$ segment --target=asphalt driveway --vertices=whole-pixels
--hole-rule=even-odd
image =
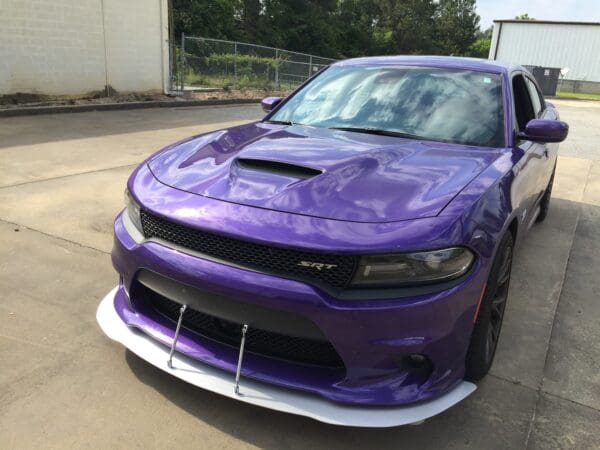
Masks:
[[[117,277],[111,266],[112,220],[122,207],[125,182],[135,165],[158,148],[186,136],[259,118],[262,111],[256,106],[182,108],[64,114],[0,119],[0,448],[63,448],[67,447],[154,448],[186,447],[347,448],[359,447],[516,449],[533,448],[600,448],[600,102],[555,101],[564,120],[571,122],[571,136],[561,148],[550,215],[544,224],[537,225],[517,254],[500,347],[491,373],[468,400],[421,425],[379,430],[340,428],[235,402],[199,389],[162,373],[104,336],[95,323],[95,310],[100,299],[116,284]]]

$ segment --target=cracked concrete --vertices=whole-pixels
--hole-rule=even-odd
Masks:
[[[260,118],[259,106],[208,107],[80,113],[0,119],[0,360],[0,448],[131,447],[157,448],[174,447],[351,448],[372,447],[524,449],[600,448],[600,276],[600,154],[597,143],[600,103],[555,101],[564,120],[571,122],[571,136],[561,147],[551,211],[545,223],[536,226],[516,255],[509,303],[499,348],[491,374],[481,382],[477,391],[461,404],[419,426],[379,430],[337,428],[302,418],[241,404],[183,383],[152,367],[102,335],[95,322],[95,310],[100,299],[117,282],[109,257],[113,217],[122,206],[125,181],[134,166],[160,147],[193,134]]]

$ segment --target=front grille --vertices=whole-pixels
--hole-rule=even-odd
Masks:
[[[305,364],[309,364],[333,368],[342,368],[344,365],[339,355],[329,342],[296,337],[250,327],[246,335],[246,351],[260,355]],[[242,324],[237,323],[215,317],[195,310],[188,307],[184,314],[182,322],[183,327],[212,340],[238,348],[240,344]],[[181,305],[146,287],[144,297],[149,306],[173,322],[177,322]]]
[[[306,280],[336,288],[345,288],[352,279],[358,260],[357,256],[306,252],[254,243],[222,236],[178,224],[158,217],[142,210],[141,219],[145,238],[158,238],[220,260],[232,263],[268,273],[276,274],[295,279]],[[320,271],[317,267],[307,267],[297,265],[302,261],[335,266],[328,269],[323,266]]]

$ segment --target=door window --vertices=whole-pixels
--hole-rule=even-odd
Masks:
[[[540,117],[543,110],[543,104],[536,86],[529,78],[525,78],[525,80],[529,93],[534,111],[535,117]]]
[[[521,75],[517,75],[513,77],[512,85],[513,83],[513,91],[518,130],[523,131],[530,120],[536,118],[536,115],[524,77]]]

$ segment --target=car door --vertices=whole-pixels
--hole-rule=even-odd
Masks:
[[[525,76],[520,71],[512,76],[512,88],[516,120],[516,148],[522,152],[522,156],[515,166],[516,174],[513,194],[519,205],[520,222],[528,227],[535,218],[538,203],[542,196],[543,192],[541,180],[549,159],[549,153],[545,144],[532,142],[519,137],[519,132],[524,131],[526,125],[530,120],[535,119],[540,112],[541,106],[538,98],[536,103],[532,100]]]

